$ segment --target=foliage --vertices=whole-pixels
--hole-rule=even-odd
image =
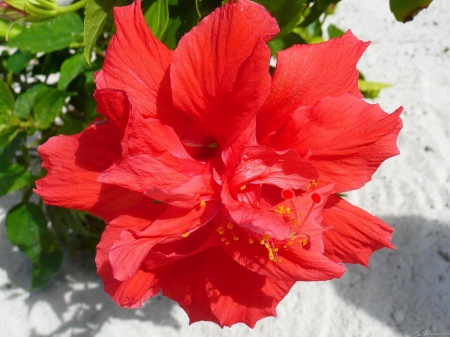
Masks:
[[[0,36],[7,48],[2,49],[0,57],[0,196],[21,190],[22,200],[8,212],[6,220],[8,238],[15,245],[33,262],[31,289],[37,288],[46,284],[60,269],[64,254],[93,253],[105,224],[97,218],[82,212],[46,206],[33,194],[34,182],[45,174],[36,148],[51,137],[60,134],[75,134],[87,127],[97,116],[95,103],[93,99],[95,72],[101,68],[108,43],[114,30],[113,17],[113,6],[128,5],[132,0],[82,0],[64,8],[49,0],[8,0],[9,9],[0,8],[0,17],[19,17],[9,15],[15,11],[34,23],[27,25],[16,23],[10,28],[5,20],[0,19]],[[324,19],[333,13],[339,0],[256,0],[267,8],[278,21],[280,32],[269,44],[273,54],[294,44],[315,43],[324,41]],[[142,6],[146,22],[156,36],[171,49],[175,48],[180,38],[205,16],[223,3],[219,0],[143,0]],[[391,7],[398,20],[406,20],[419,8],[426,7],[430,1],[391,1]],[[385,84],[368,82],[361,78],[361,90],[369,97],[376,97]],[[343,33],[338,27],[329,26],[327,32],[330,38],[339,36]]]

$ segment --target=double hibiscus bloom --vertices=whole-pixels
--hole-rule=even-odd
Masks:
[[[345,201],[337,194],[362,187],[385,159],[397,154],[396,139],[402,123],[399,117],[401,109],[389,115],[378,106],[365,103],[357,86],[356,64],[368,44],[357,39],[349,32],[340,38],[316,45],[297,45],[278,53],[274,75],[269,74],[270,51],[266,43],[279,32],[277,23],[261,5],[245,0],[231,1],[215,11],[183,37],[175,51],[168,50],[147,28],[138,2],[115,10],[116,33],[110,42],[103,68],[95,77],[97,110],[104,118],[77,135],[53,137],[38,149],[48,175],[37,182],[37,192],[48,204],[88,211],[104,219],[107,225],[97,249],[96,264],[106,290],[119,305],[134,308],[160,292],[178,302],[188,314],[191,321],[208,320],[225,327],[241,321],[252,327],[261,318],[276,314],[275,307],[297,281],[327,280],[340,277],[345,271],[344,262],[367,265],[371,252],[390,245],[392,229],[379,219]]]

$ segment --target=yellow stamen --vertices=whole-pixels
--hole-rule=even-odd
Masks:
[[[246,189],[247,185],[245,184],[240,187],[240,191],[242,191]]]
[[[206,205],[206,204],[205,200],[201,200],[200,202],[200,206],[203,207],[207,206]]]
[[[183,238],[187,238],[188,237],[190,233],[188,232],[181,234],[182,239]]]

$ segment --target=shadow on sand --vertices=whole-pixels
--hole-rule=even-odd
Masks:
[[[435,221],[413,216],[404,217],[387,217],[383,219],[395,228],[393,242],[398,250],[394,251],[385,250],[378,252],[371,258],[369,269],[358,266],[349,265],[348,270],[343,278],[334,282],[337,293],[349,303],[364,309],[368,313],[401,333],[410,336],[415,332],[420,332],[425,336],[427,332],[432,333],[450,334],[450,224]]]
[[[62,323],[53,331],[47,334],[42,334],[32,330],[29,337],[47,337],[64,335],[90,337],[94,337],[108,320],[117,318],[123,320],[139,320],[153,323],[154,325],[167,326],[176,329],[180,328],[178,321],[172,316],[172,308],[176,303],[159,295],[151,299],[140,309],[125,309],[117,306],[103,290],[103,285],[96,273],[92,256],[91,262],[66,261],[62,273],[48,285],[42,289],[34,291],[24,300],[28,306],[30,314],[35,306],[39,303],[45,302],[49,305]],[[10,283],[0,285],[0,291],[5,291],[8,298],[23,297],[29,289],[31,274],[31,263],[24,255],[11,245],[6,236],[4,220],[0,224],[0,268],[7,273]]]

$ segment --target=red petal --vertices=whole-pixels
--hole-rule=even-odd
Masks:
[[[264,277],[245,268],[235,262],[217,249],[217,254],[210,253],[206,288],[211,304],[212,311],[218,319],[221,326],[229,326],[241,322],[253,328],[258,320],[270,316],[277,316],[276,307],[281,300],[285,297],[295,282],[292,281],[272,279]]]
[[[284,221],[274,212],[267,209],[260,209],[234,199],[230,194],[227,184],[224,184],[221,195],[223,204],[228,212],[231,219],[235,223],[251,232],[261,235],[261,236],[267,234],[274,238],[282,240],[288,237],[290,226]]]
[[[292,150],[282,153],[278,153],[271,148],[266,146],[247,147],[244,151],[241,160],[235,168],[233,177],[229,183],[231,192],[237,191],[243,186],[249,183],[254,184],[269,184],[277,186],[283,189],[305,189],[307,184],[318,178],[318,174],[312,164],[300,158],[296,152]]]
[[[161,212],[165,210],[166,206],[161,204],[147,204],[141,203],[126,212],[106,226],[101,239],[97,247],[96,261],[97,271],[101,278],[105,286],[105,290],[113,299],[118,305],[131,308],[140,307],[148,298],[157,294],[160,290],[157,278],[155,278],[155,274],[151,272],[140,270],[131,278],[124,281],[120,281],[114,278],[111,264],[109,260],[109,253],[112,245],[118,238],[124,229],[128,228],[138,231],[148,226],[152,219],[158,216]]]
[[[262,237],[250,237],[248,233],[237,226],[233,226],[233,234],[240,239],[236,241],[230,240],[230,244],[221,243],[221,248],[238,263],[248,269],[258,274],[271,278],[292,281],[311,281],[328,280],[341,277],[345,271],[345,267],[335,262],[314,248],[315,244],[309,249],[304,249],[298,240],[287,239],[283,241],[269,239],[264,241],[273,244],[272,248],[278,248],[277,256],[282,261],[270,260],[268,249],[260,241]],[[249,238],[253,240],[250,244]],[[311,236],[311,240],[316,239]]]
[[[358,98],[362,97],[357,84],[359,75],[356,68],[356,64],[369,43],[359,40],[349,31],[341,37],[317,44],[305,45],[297,45],[278,53],[276,69],[272,81],[271,93],[258,115],[258,138],[263,138],[283,124],[286,119],[293,111],[302,106],[313,105],[321,99],[330,96],[338,96],[347,93]]]
[[[125,280],[134,276],[141,266],[153,247],[160,243],[176,241],[183,241],[183,234],[194,231],[210,221],[215,212],[217,205],[210,205],[206,207],[197,209],[187,210],[171,207],[154,221],[146,228],[138,231],[130,230],[124,230],[110,248],[109,255],[109,260],[112,266],[115,280]],[[208,244],[206,238],[194,251],[178,256],[171,256],[178,259],[205,249]],[[121,219],[117,219],[112,223],[116,226],[120,223]],[[149,259],[153,258],[149,255]],[[153,264],[153,268],[157,267]]]
[[[108,47],[102,70],[96,74],[95,79],[98,89],[110,88],[124,90],[129,96],[133,104],[137,106],[140,112],[145,116],[155,117],[157,113],[161,113],[160,109],[171,109],[170,92],[170,85],[167,71],[171,61],[172,53],[166,46],[156,39],[149,30],[144,20],[141,8],[141,1],[137,0],[129,6],[114,8],[115,20],[117,30]]]
[[[208,16],[182,38],[175,52],[170,72],[174,104],[186,115],[192,126],[204,136],[206,141],[217,142],[224,147],[245,130],[267,96],[270,86],[269,64],[270,52],[265,42],[279,31],[276,22],[263,7],[250,1],[231,1]]]
[[[335,183],[335,192],[348,191],[362,187],[366,182],[370,181],[373,174],[384,160],[399,153],[396,143],[398,134],[402,126],[402,122],[399,116],[403,108],[401,108],[391,114],[387,114],[377,105],[370,104],[348,95],[334,98],[325,98],[313,106],[298,109],[280,130],[267,141],[275,148],[281,150],[289,148],[295,148],[301,156],[309,156],[309,160],[319,172],[320,184]]]
[[[201,254],[196,255],[175,264],[170,268],[162,282],[163,294],[177,301],[190,317],[190,323],[203,320],[209,320],[217,323],[221,326],[230,326],[241,321],[252,328],[258,320],[268,316],[276,316],[275,308],[279,301],[288,293],[294,282],[284,281],[273,281],[252,272],[235,263],[219,249],[211,249]]]
[[[128,157],[118,161],[102,172],[99,176],[98,181],[104,183],[115,185],[141,193],[145,193],[150,187],[154,187],[169,190],[174,188],[188,181],[190,177],[177,170],[170,168],[151,156],[144,154]]]
[[[390,242],[393,231],[394,230],[381,220],[375,217],[337,196],[330,196],[323,212],[324,224],[333,227],[329,230],[324,232],[324,236],[325,254],[335,261],[347,263],[358,263],[368,267],[370,255],[375,251],[382,248],[389,248],[394,249],[394,247]]]
[[[128,96],[124,91],[112,89],[105,89],[101,90],[96,90],[94,93],[94,98],[97,103],[97,111],[115,126],[119,130],[123,133],[127,125],[130,113],[132,108],[129,101]]]
[[[48,171],[47,175],[36,182],[36,193],[41,196],[46,203],[57,206],[88,211],[99,216],[108,221],[141,200],[146,198],[142,195],[116,187],[102,184],[96,181],[100,172],[106,169],[116,160],[120,158],[121,151],[120,144],[121,132],[109,122],[104,122],[99,125],[92,126],[82,133],[71,136],[59,136],[50,138],[46,143],[40,146],[38,150],[43,162],[42,167]]]

